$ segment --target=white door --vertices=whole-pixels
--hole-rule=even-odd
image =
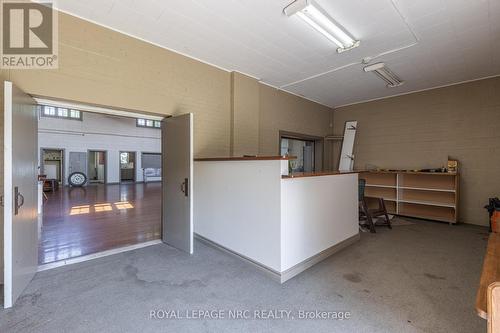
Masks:
[[[162,205],[162,238],[165,243],[191,254],[193,253],[193,185],[192,181],[193,177],[193,114],[187,114],[163,119],[162,130],[162,182],[163,186]]]
[[[37,121],[35,101],[29,96],[14,86],[11,82],[5,81],[3,97],[4,145],[3,221],[4,225],[4,307],[11,307],[32,279],[37,270],[38,263],[37,194]]]
[[[88,178],[87,171],[87,153],[85,152],[69,152],[69,172],[70,174],[74,172],[80,172],[86,174]]]

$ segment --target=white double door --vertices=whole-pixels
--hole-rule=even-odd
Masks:
[[[3,143],[4,151],[2,207],[3,225],[4,307],[11,307],[35,275],[38,267],[38,209],[37,120],[36,103],[31,97],[17,88],[10,81],[3,81]],[[167,118],[163,121],[162,136],[163,191],[162,196],[162,238],[165,243],[191,254],[193,249],[193,114]]]

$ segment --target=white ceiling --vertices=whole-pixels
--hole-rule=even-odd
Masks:
[[[296,17],[287,17],[281,12],[292,0],[58,0],[58,6],[61,10],[195,58],[230,71],[238,71],[257,78],[262,82],[332,107],[496,75],[500,75],[500,0],[317,0],[316,2],[361,42],[361,47],[337,55],[336,46]],[[383,82],[372,73],[363,73],[361,62],[364,57],[373,57],[372,63],[382,61],[405,81],[405,85],[395,88],[386,88]]]

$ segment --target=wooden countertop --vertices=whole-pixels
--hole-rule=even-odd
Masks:
[[[282,175],[282,179],[289,179],[298,178],[311,177],[326,176],[335,175],[352,174],[359,173],[363,171],[329,171],[327,172],[305,172],[295,173],[288,175]]]
[[[478,315],[484,319],[488,319],[487,302],[487,292],[488,288],[491,284],[500,280],[500,234],[496,233],[491,233],[489,237],[487,249],[483,263],[482,271],[479,288],[476,297],[476,310]]]
[[[203,158],[195,158],[194,161],[249,161],[270,160],[293,160],[297,158],[298,157],[292,156],[242,156],[240,157],[225,157]]]
[[[406,170],[398,170],[400,171],[392,170],[366,170],[362,172],[375,173],[388,173],[395,174],[399,173],[410,174],[424,174],[433,175],[450,176],[454,176],[458,174],[455,172],[425,172]]]

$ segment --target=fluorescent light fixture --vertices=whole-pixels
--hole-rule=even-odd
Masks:
[[[329,40],[338,46],[337,52],[340,53],[354,48],[360,45],[360,41],[355,40],[345,29],[332,18],[320,7],[316,3],[311,0],[296,0],[284,9],[284,13],[288,16],[297,15],[297,16],[323,35]]]
[[[395,74],[381,62],[364,67],[364,71],[367,72],[373,72],[380,78],[386,82],[387,86],[387,87],[391,88],[400,86],[404,84],[404,81],[403,81]]]

